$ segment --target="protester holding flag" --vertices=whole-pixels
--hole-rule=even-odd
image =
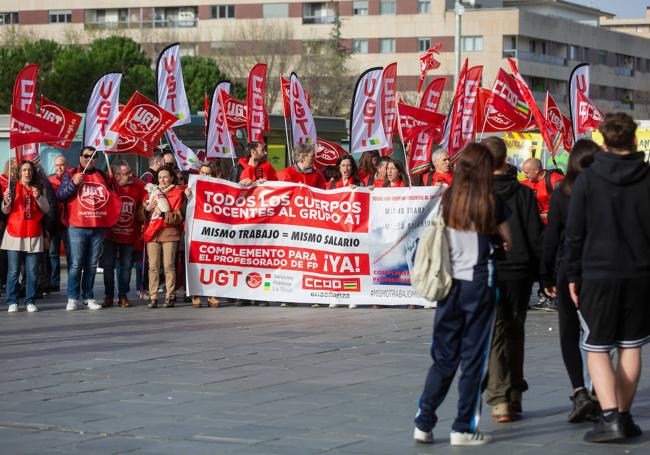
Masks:
[[[267,160],[267,146],[262,142],[249,142],[246,147],[247,156],[240,159],[232,168],[230,174],[230,180],[233,182],[248,185],[256,181],[264,182],[265,181],[273,181],[277,180],[277,175],[274,168]]]
[[[608,442],[641,435],[641,429],[635,424],[630,412],[641,374],[641,349],[650,339],[650,314],[648,310],[648,296],[650,292],[650,179],[650,168],[646,162],[644,153],[636,151],[636,122],[626,113],[607,114],[598,128],[604,139],[604,151],[595,155],[593,164],[579,175],[572,187],[566,233],[569,291],[574,304],[578,307],[582,326],[586,335],[581,345],[588,353],[588,367],[603,412],[592,430],[586,433],[584,439],[588,442]],[[613,365],[610,351],[617,350],[617,364]]]
[[[176,255],[178,243],[181,239],[183,192],[177,185],[178,179],[172,167],[165,165],[158,170],[158,177],[159,185],[155,187],[148,187],[149,194],[145,199],[145,210],[150,216],[145,226],[144,237],[149,267],[148,272],[150,300],[148,307],[153,309],[158,307],[158,299],[159,269],[162,261],[165,277],[165,285],[166,291],[164,308],[174,308],[174,302],[176,278]]]
[[[438,149],[431,154],[431,170],[421,175],[421,186],[432,186],[444,184],[451,185],[452,179],[450,160],[448,151],[444,149]]]
[[[337,177],[330,180],[327,184],[327,189],[331,190],[338,188],[352,187],[353,188],[360,185],[356,163],[351,155],[344,155],[338,158],[337,165],[338,173]]]
[[[405,171],[403,164],[399,161],[394,159],[390,159],[387,164],[386,169],[386,179],[382,187],[403,187],[408,186],[408,178]]]
[[[50,266],[50,291],[57,292],[60,290],[60,275],[61,267],[60,263],[61,241],[63,241],[67,260],[69,264],[69,247],[66,227],[61,220],[64,213],[64,205],[60,200],[57,204],[57,228],[50,240],[49,254]],[[67,169],[67,160],[63,155],[59,155],[54,160],[54,174],[48,177],[53,190],[55,194],[61,184],[61,180]]]
[[[78,310],[80,296],[89,309],[98,310],[102,308],[95,300],[93,290],[97,266],[106,228],[113,226],[119,218],[120,202],[116,195],[109,189],[112,182],[103,172],[95,167],[98,155],[95,147],[85,146],[81,151],[79,160],[80,166],[65,173],[56,194],[57,199],[66,204],[64,222],[67,226],[70,246],[70,263],[68,267],[68,296],[67,311]]]
[[[103,251],[100,260],[103,270],[103,278],[105,290],[105,295],[102,307],[110,307],[114,304],[115,288],[115,267],[116,259],[119,259],[118,275],[118,306],[125,308],[131,306],[127,296],[129,288],[133,263],[133,256],[134,246],[140,234],[143,219],[142,202],[146,194],[143,181],[133,178],[133,171],[126,161],[117,161],[111,166],[115,180],[114,190],[121,202],[121,208],[118,223],[107,231],[103,246]]]
[[[544,235],[541,269],[542,281],[547,295],[558,300],[558,306],[560,346],[565,367],[570,379],[573,390],[571,396],[573,407],[568,417],[569,422],[574,423],[598,419],[597,404],[590,395],[590,391],[585,388],[585,372],[580,344],[581,330],[579,315],[569,293],[567,274],[567,250],[565,244],[565,231],[569,210],[572,188],[579,174],[593,163],[594,157],[601,150],[599,146],[590,140],[583,139],[577,141],[570,152],[566,176],[551,195],[548,222]]]
[[[49,206],[40,177],[33,163],[29,161],[23,161],[19,164],[17,175],[13,178],[14,184],[5,190],[1,207],[3,214],[8,215],[7,226],[0,248],[8,252],[7,299],[8,313],[18,312],[19,281],[20,271],[24,256],[25,262],[26,291],[24,303],[28,312],[35,312],[39,309],[34,303],[37,291],[38,263],[40,254],[44,251],[43,229],[41,225],[41,220],[48,211]]]
[[[325,189],[326,183],[322,174],[313,168],[313,164],[315,156],[315,147],[311,144],[298,144],[293,153],[294,160],[295,164],[282,170],[278,175],[278,180],[304,184],[321,189]]]
[[[363,181],[376,172],[377,161],[380,155],[378,150],[369,150],[362,153],[359,162],[359,169],[358,174],[359,180]]]
[[[364,186],[368,187],[372,190],[375,186],[378,187],[383,187],[384,183],[386,179],[386,169],[388,162],[392,159],[386,156],[381,156],[377,161],[376,169],[375,173],[367,176],[363,182]]]
[[[522,164],[522,169],[526,177],[521,183],[532,189],[537,198],[540,214],[542,220],[546,225],[550,201],[551,194],[563,177],[559,172],[547,170],[543,169],[542,162],[537,158],[529,158]]]
[[[141,180],[145,183],[151,183],[158,184],[155,180],[156,175],[158,171],[163,164],[163,159],[161,155],[157,153],[152,154],[154,155],[149,159],[149,169],[144,173],[140,177],[140,181]]]
[[[482,386],[486,369],[487,356],[494,315],[496,290],[491,271],[493,267],[492,253],[494,245],[508,250],[511,243],[509,230],[506,221],[509,215],[508,209],[494,193],[493,173],[494,160],[489,150],[483,145],[470,143],[460,152],[452,185],[442,195],[442,213],[450,251],[452,283],[449,294],[439,302],[435,315],[431,353],[434,362],[428,373],[415,420],[414,439],[418,442],[433,443],[433,430],[438,420],[436,411],[446,397],[458,367],[462,363],[462,372],[458,382],[459,386],[458,413],[452,425],[450,445],[480,445],[489,442],[491,437],[480,432],[477,428],[480,416]]]
[[[512,175],[506,161],[507,149],[505,142],[500,138],[492,136],[482,142],[490,151],[495,161],[494,181],[495,191],[503,201],[512,215],[507,221],[512,237],[512,244],[509,251],[497,250],[495,255],[496,285],[497,289],[496,318],[490,353],[487,388],[487,403],[492,406],[492,419],[497,422],[511,422],[514,416],[522,413],[522,394],[528,387],[524,378],[524,358],[525,324],[528,304],[541,253],[543,225],[540,219],[535,196],[531,190],[518,182],[516,175]]]

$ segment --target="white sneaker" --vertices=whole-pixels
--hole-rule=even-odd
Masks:
[[[333,304],[329,304],[329,308],[338,308],[338,304],[332,303]]]
[[[424,309],[434,309],[437,307],[433,304],[426,304],[425,306],[424,304]]]
[[[87,305],[88,309],[95,310],[103,309],[101,305],[97,303],[95,299],[86,299],[82,302],[86,305]]]
[[[476,429],[474,432],[458,432],[452,431],[450,434],[450,444],[453,446],[468,446],[481,445],[491,442],[491,435],[482,433]]]
[[[34,304],[33,303],[29,303],[28,305],[27,303],[27,312],[34,313],[32,312],[37,312],[39,311],[38,307]]]
[[[16,304],[10,304],[8,307],[8,313],[14,313],[18,312],[18,305]]]
[[[348,308],[351,309],[356,309],[357,307],[357,305],[355,304],[349,304]]]
[[[79,301],[74,299],[68,299],[68,302],[66,306],[66,311],[74,311],[78,309],[78,307]]]
[[[413,437],[416,442],[421,443],[429,444],[433,443],[433,435],[432,431],[427,432],[423,431],[416,427],[414,429],[414,433]]]

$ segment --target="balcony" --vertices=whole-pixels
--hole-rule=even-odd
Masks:
[[[544,54],[534,53],[526,51],[520,50],[505,50],[501,53],[503,58],[517,58],[521,60],[530,61],[545,64],[559,66],[567,66],[567,59],[560,57]]]
[[[634,75],[634,71],[632,68],[624,67],[614,67],[614,73],[618,76],[631,77]]]
[[[107,22],[86,22],[84,25],[86,30],[106,30],[127,29],[160,28],[170,28],[179,27],[183,28],[188,27],[196,27],[198,24],[198,19],[194,18],[184,18],[180,19],[159,19],[131,21]]]
[[[336,16],[303,16],[302,20],[303,24],[331,24],[335,23],[336,19]]]

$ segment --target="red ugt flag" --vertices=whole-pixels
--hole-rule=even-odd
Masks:
[[[441,63],[435,58],[442,46],[441,43],[436,43],[433,47],[429,49],[426,53],[420,56],[420,67],[421,71],[418,88],[418,92],[419,94],[424,80],[428,71],[432,69],[436,69],[440,67]]]
[[[110,129],[121,135],[135,138],[155,147],[158,143],[163,133],[177,121],[176,115],[165,110],[154,102],[136,91],[114,122]]]

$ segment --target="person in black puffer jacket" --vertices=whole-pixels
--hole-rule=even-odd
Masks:
[[[495,190],[512,213],[508,221],[512,236],[512,243],[510,251],[497,250],[495,257],[496,279],[498,291],[496,319],[491,348],[488,373],[487,401],[492,407],[492,419],[498,422],[510,422],[515,414],[521,413],[521,395],[527,388],[523,372],[524,357],[525,319],[533,282],[541,256],[543,225],[540,218],[536,199],[532,190],[519,183],[506,162],[507,148],[502,139],[495,137],[489,137],[483,141],[495,158],[496,169],[494,174]]]

